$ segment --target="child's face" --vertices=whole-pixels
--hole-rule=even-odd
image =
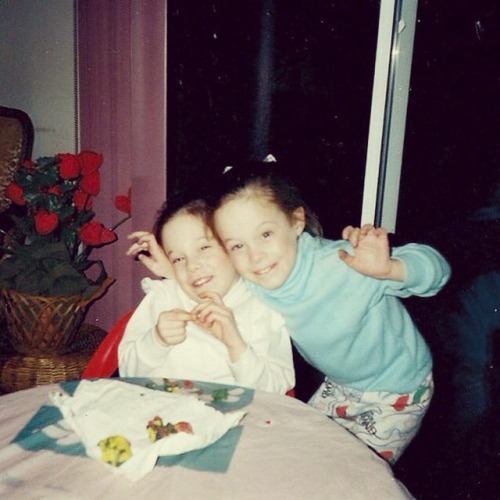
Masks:
[[[182,289],[189,297],[198,302],[200,301],[199,293],[207,291],[212,291],[224,296],[235,282],[238,276],[226,253],[205,223],[200,217],[183,213],[179,213],[172,218],[163,226],[161,235],[164,250],[173,268],[176,279]]]
[[[274,289],[280,287],[290,275],[295,262],[297,250],[297,239],[304,229],[304,218],[302,209],[296,210],[296,216],[293,221],[275,204],[265,199],[253,197],[241,197],[229,201],[215,212],[215,225],[220,238],[224,245],[235,268],[243,277],[268,289]]]

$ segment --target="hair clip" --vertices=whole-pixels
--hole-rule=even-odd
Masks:
[[[233,167],[234,166],[226,166],[223,171],[223,174],[225,174],[230,171]]]
[[[263,160],[263,162],[277,162],[276,158],[271,154],[268,154]]]

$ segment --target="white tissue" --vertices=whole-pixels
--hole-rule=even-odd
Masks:
[[[205,404],[194,395],[167,393],[116,380],[103,380],[85,380],[80,382],[73,396],[58,392],[51,392],[49,396],[52,401],[61,411],[67,424],[79,435],[86,450],[87,455],[99,461],[117,473],[122,474],[132,480],[139,480],[152,470],[159,456],[164,455],[174,455],[206,447],[220,438],[231,428],[237,425],[246,413],[242,411],[223,413]],[[123,436],[130,443],[132,456],[118,467],[113,467],[102,460],[102,451],[98,442],[112,436]],[[180,432],[168,436],[151,443],[147,428],[148,422],[158,416],[166,423],[188,422],[194,430],[192,434]]]

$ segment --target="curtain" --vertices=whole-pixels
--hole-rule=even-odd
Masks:
[[[119,241],[95,251],[93,257],[103,259],[107,272],[117,280],[105,296],[92,306],[87,317],[88,321],[108,330],[120,316],[138,304],[142,297],[140,281],[147,273],[141,264],[125,256],[128,245],[127,234],[133,230],[151,229],[156,212],[166,198],[166,0],[78,0],[77,5],[78,21],[80,150],[92,150],[104,154],[104,163],[101,169],[101,192],[95,201],[95,210],[100,221],[109,228],[123,216],[114,207],[114,197],[132,188],[132,218],[117,229]]]

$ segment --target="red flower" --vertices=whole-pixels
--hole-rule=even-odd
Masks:
[[[58,226],[59,222],[59,218],[57,214],[43,210],[42,210],[35,214],[34,218],[35,226],[37,232],[42,235],[46,235],[50,233]]]
[[[81,190],[74,191],[73,200],[76,207],[79,211],[86,210],[92,210],[93,200],[92,196],[85,192]]]
[[[88,175],[84,175],[80,181],[80,188],[84,191],[91,195],[95,196],[99,194],[100,190],[100,174],[97,170]]]
[[[103,162],[103,155],[90,151],[82,151],[78,156],[82,165],[82,174],[85,176],[97,171]]]
[[[61,196],[62,194],[62,190],[60,185],[54,185],[49,188],[47,192],[50,194],[54,194],[58,196]]]
[[[29,159],[25,160],[24,160],[21,165],[31,171],[36,164],[33,160]]]
[[[129,216],[131,216],[132,207],[131,192],[131,188],[129,188],[127,195],[120,195],[116,196],[115,201],[115,207],[120,211],[125,213]]]
[[[58,154],[58,158],[60,158],[61,162],[59,166],[59,173],[62,179],[72,179],[77,177],[80,175],[81,165],[77,155],[66,153],[68,154]]]
[[[85,245],[94,246],[104,245],[113,242],[117,240],[117,235],[112,231],[106,228],[100,223],[95,221],[91,221],[83,225],[80,229],[79,235],[81,240]]]
[[[118,240],[116,228],[130,218],[131,204],[131,189],[126,196],[119,196],[115,202],[116,208],[127,213],[118,215],[123,219],[113,226],[106,227],[97,220],[94,212],[95,198],[101,191],[101,181],[100,168],[103,163],[103,155],[90,151],[84,151],[78,154],[65,152],[49,157],[40,157],[36,161],[25,160],[12,177],[0,187],[7,201],[12,205],[7,216],[11,217],[14,228],[9,244],[9,267],[12,263],[13,272],[9,272],[8,285],[20,291],[30,291],[42,295],[56,295],[68,293],[90,293],[89,286],[100,285],[107,276],[104,262],[91,260],[90,255],[94,249],[110,244]],[[31,249],[22,247],[30,247],[37,253],[36,258],[40,258],[36,283],[32,280],[32,267],[29,263]],[[71,287],[67,287],[66,275],[71,277]],[[99,264],[99,271],[93,269],[92,264]],[[58,264],[60,256],[65,262]],[[111,201],[116,200],[113,193]],[[64,255],[59,254],[62,248]],[[24,209],[17,214],[19,208]]]
[[[14,203],[18,205],[26,205],[26,201],[24,197],[24,190],[20,186],[13,182],[7,185],[5,193],[8,198]]]

